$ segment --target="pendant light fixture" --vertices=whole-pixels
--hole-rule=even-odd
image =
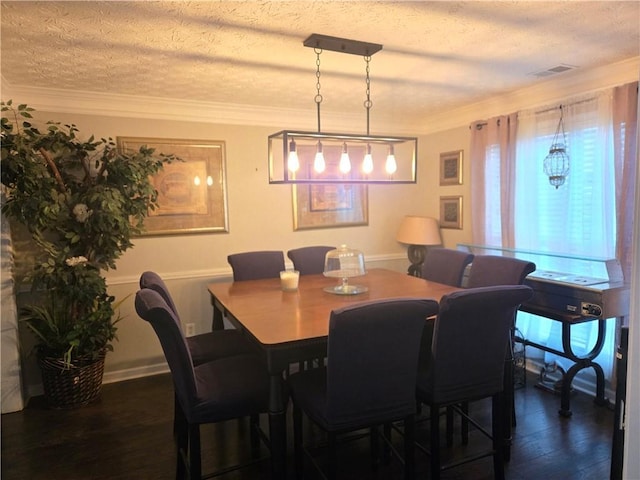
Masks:
[[[317,132],[283,130],[268,137],[269,183],[307,184],[350,183],[416,183],[417,161],[417,138],[370,134],[370,110],[372,106],[370,86],[370,66],[371,56],[382,49],[382,45],[316,34],[313,34],[303,42],[304,46],[313,48],[316,55],[316,94],[314,99],[317,112]],[[324,50],[357,55],[364,58],[366,65],[366,98],[364,105],[366,112],[366,135],[322,132],[320,110],[322,101],[321,88],[320,58]]]
[[[548,154],[544,160],[543,166],[545,175],[549,177],[549,183],[557,189],[566,182],[565,180],[569,173],[569,157],[566,150],[566,139],[563,121],[563,110],[561,104],[560,108],[560,119]],[[562,132],[562,136],[560,139],[560,132]]]

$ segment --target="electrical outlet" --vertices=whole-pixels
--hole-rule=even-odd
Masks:
[[[186,329],[186,336],[189,337],[193,336],[196,334],[195,329],[195,323],[188,323],[185,325]]]

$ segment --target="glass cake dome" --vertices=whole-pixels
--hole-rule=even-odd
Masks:
[[[352,285],[347,282],[350,277],[362,276],[366,274],[364,256],[360,251],[349,248],[345,245],[342,245],[338,248],[327,252],[325,258],[324,275],[328,277],[341,278],[341,283],[335,286],[329,287],[324,287],[325,292],[344,295],[352,295],[367,292],[368,288],[364,286]]]

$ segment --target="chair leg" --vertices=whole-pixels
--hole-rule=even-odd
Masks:
[[[250,422],[249,426],[250,430],[250,442],[252,454],[254,458],[259,455],[260,445],[260,436],[258,431],[259,427],[259,414],[251,414],[250,417]]]
[[[376,470],[379,464],[380,457],[379,450],[379,431],[377,426],[372,426],[370,429],[370,448],[372,468],[374,470]],[[386,425],[383,429],[386,430]]]
[[[454,415],[454,411],[452,406],[446,406],[446,443],[447,447],[451,447],[453,444],[453,437]]]
[[[430,444],[431,456],[430,460],[431,480],[437,480],[440,478],[440,448],[439,415],[439,407],[435,405],[431,405],[430,410],[430,438],[431,446]]]
[[[513,377],[514,369],[513,358],[510,357],[505,360],[504,377],[504,391],[505,403],[502,410],[503,420],[503,441],[504,457],[506,461],[510,461],[510,452],[512,437],[513,413],[515,412],[514,408],[514,386]]]
[[[190,480],[201,480],[202,475],[201,464],[201,455],[200,432],[200,428],[198,424],[193,425],[189,425],[189,476]]]
[[[464,402],[459,406],[464,415],[461,418],[461,434],[462,444],[467,445],[469,440],[469,423],[468,419],[464,416],[469,414],[469,402]]]
[[[492,437],[494,454],[493,455],[494,477],[497,480],[504,480],[505,476],[504,469],[504,443],[503,445],[505,416],[504,412],[506,403],[504,393],[500,393],[492,396]]]
[[[391,443],[392,439],[392,429],[391,424],[388,423],[383,425],[383,434],[387,441],[383,442],[383,460],[384,464],[389,464],[391,460],[392,453],[390,448],[387,442]]]
[[[187,469],[185,463],[187,459],[189,439],[189,432],[186,418],[185,418],[176,398],[176,402],[174,405],[174,437],[176,445],[176,480],[184,480]]]
[[[328,480],[335,480],[337,476],[337,450],[336,446],[337,442],[337,435],[332,432],[328,432],[328,459],[327,476]]]
[[[301,479],[303,475],[304,454],[303,447],[303,424],[302,411],[294,402],[293,409],[293,425],[294,447],[294,461],[296,478]]]
[[[405,480],[413,480],[415,476],[415,419],[414,415],[410,415],[404,418],[404,440]]]

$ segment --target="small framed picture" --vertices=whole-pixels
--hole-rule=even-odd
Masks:
[[[462,196],[444,196],[440,198],[440,219],[439,223],[441,228],[462,229]]]
[[[462,172],[463,150],[457,150],[459,151],[446,152],[440,154],[440,186],[453,185],[462,185]]]

